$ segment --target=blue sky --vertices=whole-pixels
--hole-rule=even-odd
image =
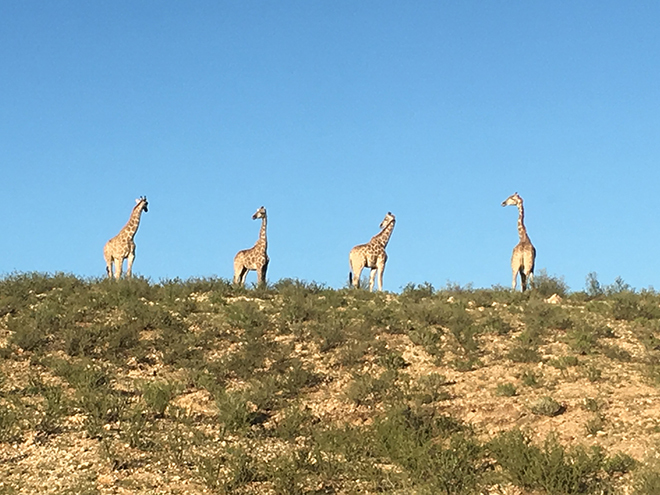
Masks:
[[[15,271],[70,272],[84,277],[104,275],[103,244],[125,224],[136,197],[146,194],[150,204],[136,237],[137,255],[133,271],[152,279],[209,276],[231,277],[234,253],[255,244],[260,226],[250,218],[261,204],[269,210],[269,280],[293,277],[340,287],[347,281],[349,249],[374,235],[387,210],[397,215],[384,281],[385,289],[396,291],[409,282],[442,285],[449,281],[481,287],[510,284],[509,258],[517,239],[515,208],[499,204],[516,190],[525,199],[527,232],[537,249],[537,268],[564,278],[573,290],[583,289],[588,272],[597,272],[602,283],[611,283],[618,275],[634,287],[660,287],[660,231],[658,195],[660,151],[660,2],[573,2],[207,1],[71,1],[47,2],[7,0],[0,3],[0,170],[0,274]]]

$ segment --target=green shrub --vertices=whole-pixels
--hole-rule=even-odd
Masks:
[[[418,403],[425,404],[431,403],[437,401],[449,399],[451,396],[446,388],[450,383],[445,376],[437,373],[431,373],[419,377],[415,385],[416,399]]]
[[[539,376],[533,371],[529,370],[525,370],[520,377],[523,385],[530,387],[539,387],[541,384],[541,380]]]
[[[0,442],[14,443],[21,440],[22,436],[22,429],[20,420],[20,416],[16,408],[6,404],[0,404]]]
[[[552,398],[548,396],[544,396],[533,404],[531,407],[531,410],[534,414],[548,416],[555,416],[561,414],[565,411],[565,407]]]
[[[554,435],[548,436],[541,448],[532,444],[529,438],[516,429],[499,435],[489,445],[491,454],[513,483],[530,490],[541,490],[551,495],[566,495],[592,493],[597,493],[608,485],[603,478],[602,471],[606,458],[601,449],[595,447],[589,450],[578,447],[568,451],[559,443]]]
[[[604,431],[604,427],[605,423],[603,416],[599,414],[593,418],[587,421],[585,426],[586,430],[589,435],[596,435],[600,431]]]
[[[393,462],[405,470],[415,491],[434,493],[470,493],[475,490],[482,476],[482,449],[463,424],[452,418],[431,413],[413,410],[407,407],[397,407],[389,410],[385,416],[376,420],[373,427],[374,437],[374,447],[377,453]]]
[[[541,269],[534,277],[534,289],[541,297],[548,297],[556,294],[563,298],[568,294],[568,287],[564,280],[564,277],[549,276],[545,269]]]
[[[598,400],[594,398],[586,398],[584,399],[583,408],[586,410],[592,412],[596,412],[600,410],[602,406],[602,403]]]
[[[493,314],[488,316],[485,320],[480,323],[481,331],[488,333],[493,333],[497,335],[508,335],[512,329],[511,325],[504,320],[497,314]]]
[[[526,345],[522,345],[518,344],[511,348],[506,355],[507,359],[519,363],[535,363],[541,361],[541,357],[537,349],[533,347]]]
[[[502,383],[497,385],[496,394],[498,396],[508,397],[515,396],[517,393],[516,387],[510,383]]]
[[[180,387],[175,383],[163,381],[154,381],[152,382],[142,382],[140,386],[143,396],[145,402],[150,411],[158,417],[162,417],[171,401],[175,397]]]
[[[367,374],[356,374],[346,389],[346,397],[350,400],[358,405],[363,405],[372,406],[388,398],[396,397],[397,399],[402,393],[396,385],[397,374],[393,371],[387,370],[377,377]]]
[[[636,473],[634,487],[634,495],[651,495],[660,493],[660,470],[657,461],[652,461],[650,464],[643,467]]]

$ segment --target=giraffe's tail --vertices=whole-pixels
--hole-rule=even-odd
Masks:
[[[352,271],[349,271],[348,277],[348,281],[349,289],[352,285],[352,281],[353,277]]]

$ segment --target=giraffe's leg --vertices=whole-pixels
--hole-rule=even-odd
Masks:
[[[266,283],[266,274],[268,266],[268,261],[266,261],[258,270],[258,285],[265,285]]]
[[[515,268],[511,271],[513,272],[512,281],[512,290],[514,291],[516,290],[517,278],[518,271]]]
[[[525,292],[527,289],[527,276],[522,268],[521,268],[520,272],[521,284],[521,288],[522,292]]]
[[[119,279],[121,277],[122,271],[123,258],[115,258],[114,261],[114,272],[115,279]]]
[[[106,271],[108,279],[113,277],[112,268],[112,259],[111,257],[107,257],[105,258],[106,266]]]
[[[233,283],[235,284],[239,284],[241,280],[242,276],[242,270],[244,269],[244,265],[242,261],[242,260],[239,259],[239,255],[237,255],[234,260],[234,274]]]
[[[246,282],[247,274],[249,273],[249,269],[245,267],[243,267],[240,276],[240,285],[245,286]]]
[[[359,267],[353,267],[353,287],[357,289],[360,288],[360,282],[361,274],[364,268],[365,267],[361,266]]]
[[[371,268],[370,270],[370,274],[369,291],[372,292],[373,292],[373,288],[376,274],[377,269],[375,268]]]
[[[134,252],[130,252],[127,258],[127,265],[126,276],[127,278],[131,278],[132,274],[132,268],[133,262],[135,258],[135,254]]]
[[[381,291],[382,291],[383,281],[383,276],[385,265],[383,264],[379,267],[378,268],[378,290]]]

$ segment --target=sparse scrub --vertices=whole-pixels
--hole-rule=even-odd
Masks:
[[[34,441],[29,460],[52,470],[50,461],[38,461],[42,446],[51,443],[74,458],[92,459],[117,472],[117,487],[146,493],[155,490],[145,479],[157,479],[163,491],[230,493],[485,493],[506,480],[517,490],[552,494],[632,492],[652,494],[658,481],[651,461],[637,462],[628,456],[579,447],[586,442],[602,442],[612,453],[618,449],[616,431],[655,438],[660,431],[648,418],[647,400],[638,400],[639,424],[621,415],[641,378],[656,386],[660,383],[660,297],[654,291],[634,291],[622,281],[581,293],[560,293],[562,280],[536,275],[537,289],[523,294],[505,288],[477,289],[453,285],[437,290],[429,284],[405,287],[402,294],[335,289],[296,280],[283,280],[258,289],[237,287],[222,279],[167,280],[156,283],[137,277],[132,280],[82,280],[69,275],[15,274],[0,280],[0,443]],[[569,397],[580,386],[586,384],[582,415],[566,446],[551,438],[534,446],[537,425],[554,425],[565,435],[568,421],[548,418],[565,407],[548,397],[535,403],[541,386],[556,397]],[[525,415],[526,434],[501,434],[484,444],[494,420],[506,430],[506,422],[522,403],[536,412]],[[63,493],[103,491],[97,469],[84,469],[60,488]],[[29,461],[9,456],[5,461],[3,487],[21,487],[15,491],[40,492],[17,478]],[[543,299],[555,292],[565,301],[554,306]],[[652,388],[643,387],[644,399],[655,400]],[[491,380],[486,392],[476,381]],[[476,435],[465,419],[475,422]],[[83,440],[66,445],[69,437]]]

